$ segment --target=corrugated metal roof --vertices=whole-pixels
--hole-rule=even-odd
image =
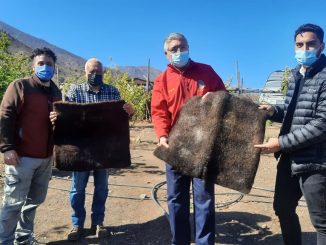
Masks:
[[[283,70],[278,70],[273,72],[269,75],[260,95],[259,100],[260,103],[265,103],[269,104],[274,105],[284,104],[285,97],[281,91],[282,81],[282,79],[284,72]]]

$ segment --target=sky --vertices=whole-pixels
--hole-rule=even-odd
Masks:
[[[211,65],[224,81],[228,81],[232,78],[232,85],[236,87],[236,65],[238,61],[240,75],[243,80],[245,88],[262,88],[271,72],[296,65],[294,57],[294,32],[301,24],[310,23],[319,24],[326,32],[326,0],[307,1],[299,0],[192,0],[91,0],[58,0],[52,1],[30,0],[0,0],[0,20],[22,31],[39,38],[86,59],[93,57],[100,59],[105,66],[147,66],[149,58],[151,66],[163,71],[168,63],[164,55],[163,44],[164,38],[171,32],[179,32],[184,34],[188,40],[191,60]]]

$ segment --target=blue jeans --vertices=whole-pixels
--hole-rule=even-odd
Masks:
[[[72,223],[74,227],[84,227],[85,220],[86,216],[85,203],[85,191],[91,171],[86,171],[82,172],[72,172],[72,188],[70,192],[70,200],[71,206],[73,210],[72,216]],[[94,185],[94,192],[92,205],[91,224],[96,225],[103,224],[104,218],[105,209],[105,205],[108,194],[108,169],[102,169],[93,171]]]
[[[317,245],[326,245],[326,172],[316,173],[307,173],[293,176],[291,172],[291,162],[289,158],[282,156],[278,164],[275,188],[274,203],[274,207],[275,213],[279,218],[284,244],[289,245],[302,245],[301,236],[301,228],[298,217],[296,213],[296,208],[301,197],[304,195],[307,203],[311,221],[317,232]]]
[[[196,245],[215,245],[215,207],[214,188],[214,184],[206,182],[202,180],[182,175],[176,171],[168,164],[166,164],[167,192],[170,225],[172,236],[172,245],[189,245],[191,242],[190,219],[189,221],[190,211],[190,185],[192,181],[194,212],[195,235]]]
[[[20,164],[16,166],[5,165],[5,179],[4,188],[3,205],[0,211],[0,245],[12,245],[15,239],[26,237],[26,241],[33,235],[34,221],[36,209],[45,199],[47,194],[48,184],[51,177],[52,169],[52,158],[41,159],[26,157],[20,157]]]

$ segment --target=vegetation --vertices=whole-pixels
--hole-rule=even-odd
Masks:
[[[285,95],[287,93],[289,80],[291,72],[289,68],[287,66],[284,70],[284,72],[282,77],[281,92]]]
[[[73,76],[69,76],[64,79],[64,82],[60,83],[59,86],[60,89],[62,93],[63,98],[64,100],[65,96],[69,90],[72,84],[78,84],[84,82],[84,77]]]
[[[32,71],[29,57],[18,53],[13,53],[15,54],[9,52],[9,46],[11,45],[11,41],[7,34],[3,32],[0,32],[0,100],[2,100],[4,94],[9,84],[13,81],[19,78],[25,77],[32,74]]]
[[[147,121],[150,117],[149,112],[149,105],[151,97],[151,92],[147,92],[143,86],[136,84],[133,80],[129,78],[127,73],[122,74],[113,69],[107,69],[104,75],[104,82],[112,85],[116,87],[120,92],[122,99],[129,103],[134,107],[135,113],[132,120],[142,120],[146,119]]]
[[[266,127],[271,126],[272,126],[272,123],[274,123],[270,120],[266,120]]]
[[[114,69],[107,69],[104,75],[104,82],[115,86],[120,92],[122,99],[133,105],[135,112],[133,119],[136,120],[140,120],[149,119],[149,106],[151,95],[151,93],[146,91],[144,87],[136,84],[132,79],[130,79],[127,73],[120,74]],[[0,32],[0,98],[1,100],[10,82],[14,81],[16,79],[24,77],[32,74],[32,71],[29,57],[16,53],[10,53],[9,48],[11,41],[7,34]],[[60,87],[63,93],[66,94],[71,84],[83,82],[85,80],[73,75],[71,77],[67,77],[64,82]]]
[[[132,105],[135,111],[133,118],[134,121],[143,120],[150,120],[149,106],[151,97],[151,92],[147,92],[143,86],[137,84],[131,79],[129,77],[127,73],[120,73],[116,71],[118,70],[112,69],[107,69],[104,74],[103,79],[104,83],[112,85],[116,87],[119,91],[122,99],[128,103]],[[84,78],[70,77],[65,79],[65,83],[60,86],[60,88],[64,96],[67,93],[72,83],[73,84],[85,82]]]

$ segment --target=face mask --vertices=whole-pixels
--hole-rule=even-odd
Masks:
[[[172,56],[172,65],[173,65],[179,68],[183,67],[188,63],[189,59],[189,51],[184,51],[182,52],[172,53],[171,58]]]
[[[52,66],[46,65],[42,65],[44,66],[36,66],[35,69],[35,73],[38,78],[43,82],[45,82],[50,81],[54,74],[54,68]]]
[[[102,83],[102,75],[97,74],[93,73],[95,74],[89,74],[88,77],[88,84],[92,86],[100,86]]]
[[[318,60],[317,54],[317,50],[308,50],[304,51],[295,51],[295,59],[296,59],[298,64],[306,66],[310,66]]]

